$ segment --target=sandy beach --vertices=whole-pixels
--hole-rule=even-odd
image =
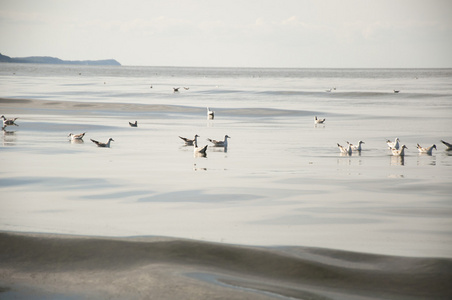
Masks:
[[[314,248],[294,247],[269,248],[265,247],[248,247],[161,237],[137,238],[103,238],[45,234],[7,233],[1,232],[0,237],[0,283],[2,299],[56,299],[59,294],[71,299],[311,299],[451,299],[452,260],[448,259],[392,257]]]

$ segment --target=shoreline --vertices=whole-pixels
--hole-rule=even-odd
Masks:
[[[450,283],[452,276],[452,259],[400,257],[349,252],[331,249],[299,247],[259,247],[224,244],[168,237],[141,237],[119,238],[63,235],[59,234],[24,233],[0,231],[0,295],[8,300],[26,290],[43,295],[75,295],[77,299],[182,299],[210,299],[214,297],[221,299],[283,299],[292,297],[318,299],[449,299],[452,295]]]

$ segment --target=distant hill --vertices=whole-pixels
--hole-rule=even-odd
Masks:
[[[0,62],[13,63],[24,63],[47,64],[53,64],[76,65],[91,65],[98,66],[102,65],[115,66],[120,66],[121,64],[117,61],[113,59],[99,60],[94,60],[74,61],[62,60],[58,58],[52,57],[43,56],[21,57],[15,57],[15,58],[0,54]]]

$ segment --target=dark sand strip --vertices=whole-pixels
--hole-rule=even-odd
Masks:
[[[331,250],[298,247],[278,248],[247,247],[168,238],[126,238],[122,239],[66,236],[61,235],[37,234],[0,233],[0,292],[0,298],[5,298],[13,292],[20,292],[21,288],[42,295],[55,295],[60,294],[75,295],[79,298],[110,299],[275,299],[289,297],[304,299],[452,299],[452,260],[440,258],[417,258],[382,256]]]
[[[112,112],[146,112],[200,114],[204,116],[206,112],[206,107],[199,107],[175,105],[153,104],[118,103],[83,102],[69,101],[65,101],[26,99],[0,98],[0,110],[2,114],[30,114],[45,113],[52,114],[56,113],[65,114],[89,114],[94,115],[98,113],[107,111]],[[313,115],[316,112],[259,108],[251,108],[221,109],[217,108],[216,110],[221,112],[222,115],[249,116],[263,117],[264,116],[284,116],[288,115],[307,116]]]
[[[45,100],[27,99],[22,99],[0,98],[0,108],[2,112],[9,113],[35,114],[44,112],[51,113],[55,111],[59,113],[65,112],[68,113],[72,113],[76,112],[81,113],[96,114],[96,111],[127,112],[168,112],[184,112],[189,113],[204,112],[205,108],[199,108],[186,106],[164,105],[153,104],[115,103],[86,102],[66,101]]]

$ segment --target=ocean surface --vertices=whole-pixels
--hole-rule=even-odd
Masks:
[[[62,66],[17,64],[0,64],[0,113],[8,118],[18,117],[16,126],[8,126],[2,131],[0,149],[0,231],[56,233],[101,236],[168,236],[232,244],[272,246],[307,246],[383,254],[430,257],[452,257],[452,151],[447,151],[440,139],[452,143],[452,69],[296,69]],[[192,138],[197,133],[200,146],[209,145],[206,157],[194,157],[193,146],[185,146],[179,136]],[[392,156],[385,142],[397,138],[408,147],[404,158]],[[364,140],[363,150],[350,156],[341,154],[336,144],[357,143]],[[226,134],[230,137],[228,149],[212,147],[207,138],[221,140]],[[70,143],[67,134],[87,132],[83,143]],[[417,143],[424,147],[437,144],[432,155],[418,154]],[[105,142],[110,138],[114,139],[110,148],[98,148],[89,139]],[[315,126],[313,117],[326,118],[325,124]],[[207,119],[207,106],[216,112],[213,120]],[[139,126],[133,129],[128,123],[136,120]],[[19,99],[34,100],[24,105]]]

